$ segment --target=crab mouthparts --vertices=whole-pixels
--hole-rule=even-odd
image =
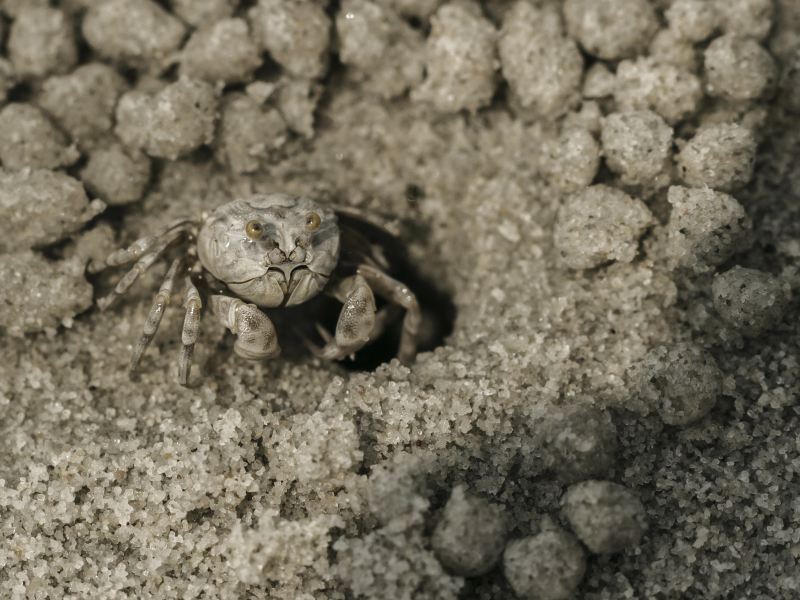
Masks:
[[[282,274],[283,277],[279,279],[278,283],[280,286],[284,294],[291,293],[298,284],[300,277],[294,276],[294,273],[300,271],[309,271],[309,265],[293,263],[283,263],[276,265],[270,265],[267,272],[276,272]]]

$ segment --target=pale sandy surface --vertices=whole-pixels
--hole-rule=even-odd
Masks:
[[[490,501],[505,515],[510,541],[559,527],[574,531],[560,507],[567,485],[595,477],[622,484],[642,501],[648,530],[619,553],[595,554],[573,540],[586,572],[566,592],[580,598],[795,598],[800,591],[797,299],[779,305],[755,333],[732,317],[723,320],[714,305],[713,277],[737,264],[776,275],[775,289],[800,288],[800,13],[793,0],[701,3],[730,9],[711,14],[690,0],[643,2],[651,14],[627,9],[624,36],[611,27],[595,36],[586,20],[562,22],[562,3],[439,4],[421,1],[291,3],[267,0],[248,12],[232,0],[172,1],[173,15],[150,14],[161,9],[145,0],[109,0],[102,10],[155,19],[162,29],[125,48],[109,29],[88,28],[85,7],[96,22],[103,2],[65,1],[50,22],[64,49],[52,58],[25,45],[14,21],[26,3],[4,0],[5,58],[0,58],[0,84],[7,79],[11,100],[40,106],[22,133],[19,116],[0,132],[0,598],[515,598],[501,563],[479,576],[457,576],[433,552],[434,530],[454,486]],[[177,298],[133,383],[126,364],[166,265],[155,267],[118,306],[104,313],[90,303],[113,285],[114,273],[82,275],[104,252],[253,190],[304,193],[394,218],[416,268],[451,297],[457,311],[452,335],[409,367],[389,362],[373,372],[353,372],[300,354],[261,364],[239,360],[232,352],[233,339],[211,319],[204,319],[190,388],[176,383],[182,312]],[[719,382],[694,380],[692,369],[651,398],[637,383],[643,359],[655,347],[686,342],[718,365]],[[174,52],[188,51],[196,23],[240,18],[226,30],[243,36],[219,66],[200,53],[179,66],[194,77],[227,80],[177,82]],[[695,410],[712,386],[710,413],[678,426],[659,400],[677,388]],[[37,182],[54,180],[36,169],[57,169],[84,181],[87,198]],[[106,62],[125,77],[83,72],[68,84],[56,79],[72,74],[77,63]],[[735,36],[736,48],[712,51],[718,67],[710,82],[703,57],[719,35]],[[41,91],[63,84],[67,98],[85,93],[73,111],[54,100],[48,110]],[[365,14],[365,26],[352,25],[349,55],[341,38],[352,20]],[[316,25],[293,33],[276,15]],[[107,168],[127,176],[100,181]],[[98,194],[110,207],[96,217]]]

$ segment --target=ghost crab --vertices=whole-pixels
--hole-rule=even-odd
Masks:
[[[194,347],[198,336],[201,311],[206,303],[213,315],[237,337],[233,350],[240,356],[253,361],[274,358],[281,353],[276,327],[263,309],[274,309],[302,304],[322,293],[343,303],[333,335],[318,325],[324,346],[305,340],[307,346],[320,358],[342,360],[378,337],[399,308],[405,309],[397,357],[409,363],[416,355],[416,341],[420,320],[420,307],[412,290],[386,273],[388,265],[379,249],[351,227],[340,227],[340,218],[357,219],[354,214],[331,209],[307,198],[277,193],[251,196],[226,203],[199,220],[180,220],[156,235],[144,237],[110,255],[105,263],[111,267],[134,263],[108,296],[97,301],[103,311],[130,288],[136,280],[172,247],[180,246],[183,251],[172,261],[147,318],[130,362],[130,374],[135,375],[143,354],[156,333],[177,282],[182,285],[185,314],[182,332],[182,347],[178,364],[178,380],[183,386],[188,384]],[[384,298],[388,304],[378,312],[374,293]]]

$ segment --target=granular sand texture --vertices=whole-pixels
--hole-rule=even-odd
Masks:
[[[800,4],[795,0],[165,0],[0,0],[0,599],[152,598],[437,600],[464,599],[791,599],[800,594],[800,503],[798,288],[800,274]],[[300,345],[277,359],[252,363],[237,357],[224,327],[205,313],[188,388],[176,383],[184,309],[176,293],[134,382],[127,375],[130,357],[168,264],[158,262],[110,309],[96,306],[124,272],[102,267],[106,255],[181,218],[195,219],[236,197],[280,191],[363,211],[389,222],[407,252],[409,281],[424,305],[421,339],[429,348],[408,365],[390,359],[392,336],[358,354],[356,366],[386,361],[369,371],[316,358]]]

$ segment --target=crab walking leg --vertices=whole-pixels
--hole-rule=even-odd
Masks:
[[[183,258],[179,257],[173,261],[156,296],[146,321],[143,327],[143,332],[134,350],[131,361],[129,371],[130,375],[133,376],[137,370],[143,354],[147,348],[158,329],[166,307],[170,300],[176,278],[184,262]]]
[[[361,265],[356,271],[363,276],[375,292],[390,301],[403,307],[406,311],[403,322],[403,327],[398,352],[398,357],[402,363],[410,363],[415,357],[418,332],[421,320],[421,312],[419,304],[413,292],[403,283],[394,279],[382,271],[368,265]]]
[[[278,356],[281,350],[278,341],[277,333],[271,320],[255,304],[248,304],[239,299],[223,295],[213,295],[210,299],[211,310],[217,319],[237,337],[234,346],[234,350],[238,356],[251,360],[258,360],[272,358]]]
[[[370,340],[376,324],[376,309],[374,297],[371,289],[363,277],[357,274],[343,279],[332,288],[329,293],[343,303],[336,327],[334,336],[320,332],[327,343],[315,352],[320,356],[330,360],[339,360],[352,354],[364,346]]]
[[[202,304],[199,293],[197,289],[191,280],[191,277],[187,276],[184,299],[185,315],[182,332],[182,342],[183,346],[179,357],[178,372],[178,379],[180,384],[186,386],[188,383],[191,367],[191,362],[195,344],[198,336]]]
[[[134,264],[132,268],[119,280],[113,291],[103,298],[99,299],[97,303],[101,310],[105,310],[107,308],[130,288],[140,276],[148,270],[163,253],[171,243],[175,241],[184,231],[177,231],[172,235],[165,238],[152,248]]]
[[[140,258],[146,254],[157,244],[167,239],[171,240],[167,245],[195,226],[193,221],[182,220],[175,223],[157,235],[143,237],[135,241],[126,248],[116,250],[106,258],[106,266],[118,266],[129,263]]]

